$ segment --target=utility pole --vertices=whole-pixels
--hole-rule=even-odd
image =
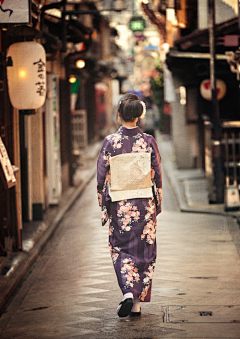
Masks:
[[[136,15],[135,4],[135,0],[132,0],[132,11],[133,15]],[[240,1],[240,0],[239,0],[239,1]]]
[[[224,203],[224,195],[223,182],[222,169],[221,146],[221,134],[219,120],[219,110],[217,98],[216,82],[215,69],[215,0],[208,0],[208,14],[209,36],[210,60],[210,77],[212,93],[212,100],[213,122],[213,131],[214,135],[213,152],[213,158],[215,178],[216,192],[216,203]]]
[[[238,27],[240,33],[240,0],[238,0]]]

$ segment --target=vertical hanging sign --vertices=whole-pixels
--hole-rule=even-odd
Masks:
[[[13,169],[9,159],[8,154],[1,138],[0,136],[0,178],[2,179],[5,189],[7,189],[15,185],[16,183],[16,179],[14,175]]]
[[[30,0],[0,0],[0,25],[1,23],[18,24],[29,24],[30,22]]]

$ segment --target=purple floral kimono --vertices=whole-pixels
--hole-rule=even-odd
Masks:
[[[150,135],[143,133],[139,127],[131,129],[121,127],[117,132],[105,138],[99,156],[97,166],[97,185],[99,204],[102,210],[102,226],[109,220],[109,246],[111,251],[111,255],[118,282],[123,294],[132,292],[135,298],[139,298],[140,301],[149,302],[151,297],[151,286],[156,258],[156,217],[161,211],[162,178],[161,175],[161,159],[155,139]],[[112,202],[109,194],[110,174],[109,158],[123,153],[131,153],[134,152],[151,152],[151,174],[153,185],[153,198],[143,198],[124,200],[116,202]]]

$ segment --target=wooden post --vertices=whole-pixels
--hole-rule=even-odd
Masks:
[[[219,118],[219,110],[218,106],[216,86],[215,67],[215,0],[208,0],[209,11],[208,15],[209,31],[209,38],[210,60],[210,75],[212,94],[213,125],[214,138],[213,151],[213,158],[215,170],[216,199],[216,203],[223,203],[224,199],[224,194],[222,176],[222,167],[221,152],[221,148],[220,139],[221,141]]]

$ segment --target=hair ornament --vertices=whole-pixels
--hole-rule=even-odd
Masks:
[[[143,108],[142,116],[141,114],[140,118],[144,118],[146,114],[146,104],[142,101],[140,101],[141,104]]]

